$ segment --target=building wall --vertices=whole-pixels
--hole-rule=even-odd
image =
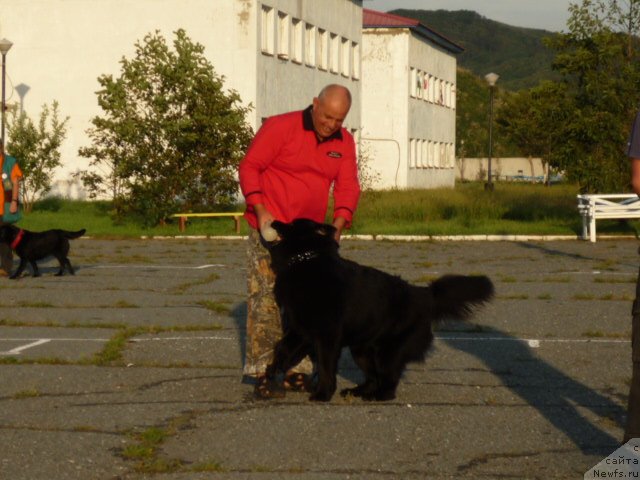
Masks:
[[[402,174],[402,165],[406,165],[407,152],[408,84],[408,29],[367,29],[363,30],[362,78],[362,130],[361,153],[372,173],[377,180],[372,186],[377,189],[400,188],[406,187],[406,178]]]
[[[7,56],[8,89],[7,100],[17,108],[22,108],[34,119],[38,119],[42,104],[58,100],[61,114],[70,117],[67,138],[61,149],[63,166],[56,175],[57,193],[78,197],[84,196],[78,184],[68,181],[72,172],[87,168],[88,160],[77,156],[78,148],[90,144],[86,133],[91,118],[102,113],[97,104],[98,76],[105,74],[119,75],[121,57],[132,58],[135,52],[134,44],[148,33],[158,30],[171,43],[174,31],[182,27],[191,39],[205,46],[205,54],[219,74],[224,75],[226,88],[237,90],[246,105],[254,105],[247,121],[255,128],[259,126],[263,117],[290,110],[304,108],[325,83],[340,83],[348,85],[355,97],[354,107],[348,118],[348,126],[360,127],[359,81],[348,75],[325,73],[308,66],[261,53],[261,19],[262,3],[306,22],[313,22],[360,46],[362,17],[360,0],[236,0],[0,0],[0,38],[7,38],[14,44]]]
[[[368,28],[363,31],[363,150],[368,156],[371,168],[379,179],[374,188],[430,188],[454,185],[455,179],[455,103],[456,61],[455,56],[416,35],[408,29],[392,28]],[[442,84],[444,94],[441,101],[434,88]]]
[[[257,83],[256,114],[258,120],[278,113],[306,108],[323,87],[332,83],[341,84],[350,89],[352,96],[352,107],[343,126],[352,130],[359,130],[361,121],[360,86],[361,69],[362,11],[361,2],[346,0],[263,0],[261,7],[258,37],[261,44],[256,51],[257,61]],[[283,24],[288,31],[285,35],[289,41],[282,42]],[[327,49],[323,51],[321,33],[327,40]],[[263,15],[271,15],[266,26]],[[327,66],[319,59],[324,56],[327,60]],[[331,58],[336,58],[336,65],[331,65]]]
[[[454,187],[455,179],[455,150],[456,100],[455,96],[456,74],[456,57],[443,49],[412,34],[409,44],[409,80],[411,87],[409,102],[409,117],[408,128],[409,144],[408,163],[406,167],[407,187],[414,188]],[[415,88],[418,83],[423,88]]]

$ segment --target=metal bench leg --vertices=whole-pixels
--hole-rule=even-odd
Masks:
[[[596,220],[594,216],[593,215],[590,219],[590,241],[595,243],[596,241]]]
[[[585,217],[584,215],[582,218],[582,238],[583,240],[587,240],[588,236],[587,219],[586,215]]]
[[[238,235],[240,232],[240,218],[239,216],[235,216],[233,217],[235,225],[235,230]]]

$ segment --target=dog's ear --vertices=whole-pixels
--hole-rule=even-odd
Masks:
[[[318,228],[316,229],[316,233],[317,233],[324,236],[329,236],[333,237],[335,233],[337,230],[333,225],[329,224],[318,224]]]

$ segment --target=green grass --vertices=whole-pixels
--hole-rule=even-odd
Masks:
[[[457,183],[455,188],[444,188],[428,190],[396,190],[373,192],[363,192],[350,234],[465,235],[483,234],[506,235],[577,235],[581,233],[582,223],[576,207],[576,195],[579,191],[575,185],[563,184],[546,187],[542,185],[497,183],[493,192],[485,191],[482,182]],[[179,236],[177,221],[152,228],[144,228],[130,221],[114,223],[110,202],[94,202],[48,199],[35,205],[34,212],[25,215],[18,225],[30,230],[43,230],[51,228],[61,228],[70,230],[87,229],[87,235],[105,238],[115,238],[147,236]],[[235,235],[233,221],[228,218],[210,219],[194,219],[188,223],[185,235]],[[621,234],[636,235],[638,222],[606,221],[598,221],[598,234]],[[248,228],[243,220],[241,230],[242,235],[247,234]],[[243,204],[233,208],[242,211]]]

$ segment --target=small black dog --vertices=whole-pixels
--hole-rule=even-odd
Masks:
[[[80,237],[85,233],[85,229],[73,232],[57,229],[40,232],[31,232],[12,225],[5,225],[0,227],[0,242],[10,245],[19,257],[20,261],[18,268],[9,278],[14,279],[18,278],[24,270],[28,262],[31,266],[33,278],[40,275],[36,261],[52,255],[60,262],[60,269],[55,276],[63,276],[65,268],[73,275],[75,272],[67,256],[70,248],[69,239],[75,239]]]
[[[422,361],[433,340],[432,324],[446,318],[466,318],[471,314],[472,308],[491,299],[494,292],[493,283],[486,276],[469,276],[447,275],[436,280],[427,287],[413,286],[400,278],[339,257],[334,226],[300,218],[289,224],[274,221],[272,225],[281,238],[270,245],[272,267],[276,275],[274,294],[282,315],[283,337],[275,346],[274,359],[267,369],[267,380],[275,382],[278,372],[286,372],[308,354],[317,366],[318,380],[310,396],[310,400],[329,401],[335,392],[337,367],[342,347],[348,346],[355,361],[365,375],[364,383],[340,393],[344,396],[350,394],[368,400],[389,400],[394,398],[397,386],[407,363],[414,361]]]

